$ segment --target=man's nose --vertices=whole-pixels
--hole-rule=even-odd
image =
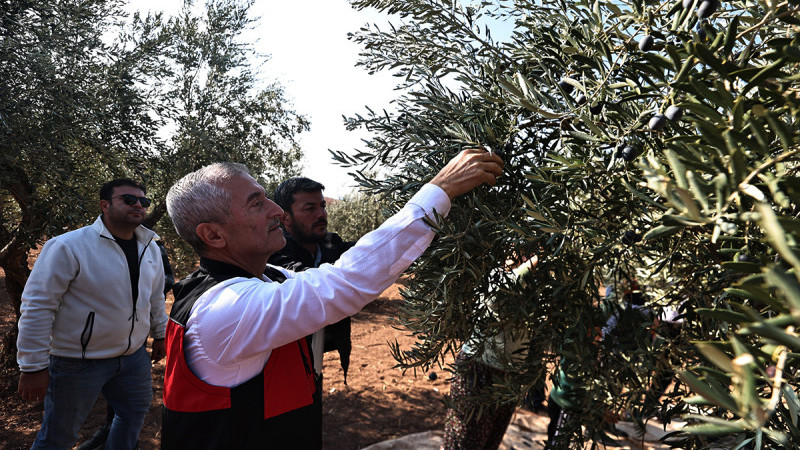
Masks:
[[[271,200],[267,199],[269,203],[269,207],[268,212],[269,217],[279,217],[283,216],[284,212],[284,211],[281,207]]]

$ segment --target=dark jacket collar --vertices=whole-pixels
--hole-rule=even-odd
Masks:
[[[248,272],[247,270],[229,263],[219,261],[203,257],[200,257],[200,269],[207,272],[216,278],[228,279],[238,277],[253,278],[257,276]]]
[[[309,267],[313,267],[316,259],[316,255],[311,253],[297,240],[295,236],[289,233],[284,230],[284,236],[286,240],[286,245],[281,252],[289,254],[302,261],[304,266]],[[322,244],[318,244],[318,248],[322,246]]]

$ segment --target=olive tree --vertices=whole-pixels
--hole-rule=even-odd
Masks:
[[[247,13],[252,2],[229,0],[210,0],[200,10],[187,0],[179,16],[170,19],[160,14],[126,16],[122,0],[58,1],[13,0],[0,7],[0,265],[12,305],[18,317],[22,291],[28,276],[30,251],[50,237],[87,224],[99,213],[97,193],[102,182],[122,175],[143,181],[154,200],[146,224],[164,236],[175,256],[184,256],[169,222],[158,224],[165,215],[164,194],[175,180],[207,163],[227,160],[245,163],[262,179],[279,179],[298,172],[301,155],[295,136],[309,127],[306,118],[292,110],[279,83],[262,83],[252,45],[240,37],[255,22]],[[14,364],[16,329],[3,338],[3,361]],[[187,259],[172,260],[182,270]]]
[[[89,221],[99,186],[96,180],[104,178],[116,168],[139,160],[154,141],[153,123],[146,111],[145,102],[133,82],[141,75],[140,68],[154,55],[146,53],[131,62],[124,58],[128,55],[118,44],[105,42],[103,34],[117,29],[116,17],[121,13],[120,1],[60,2],[10,1],[0,9],[0,150],[0,264],[5,274],[6,286],[13,306],[18,312],[21,293],[28,275],[28,253],[42,238]],[[4,338],[6,354],[13,353],[15,332]],[[160,51],[156,42],[152,50]]]
[[[355,192],[346,195],[342,198],[329,203],[327,209],[329,226],[330,230],[336,232],[346,241],[356,241],[365,234],[377,228],[387,218],[384,214],[385,202],[378,196],[365,194],[360,192]]]
[[[193,252],[176,234],[166,215],[166,192],[173,183],[187,173],[214,162],[231,161],[246,164],[270,192],[282,180],[300,173],[302,154],[296,136],[309,128],[309,122],[304,116],[295,112],[280,83],[264,81],[265,75],[259,71],[260,63],[268,57],[258,54],[243,35],[258,22],[249,12],[253,0],[210,0],[199,8],[193,0],[185,0],[179,15],[162,20],[158,33],[168,44],[147,85],[153,99],[151,113],[160,119],[166,135],[159,148],[147,162],[144,175],[153,193],[154,201],[146,225],[154,226],[162,220],[159,230],[169,238],[173,258],[182,274],[193,266],[195,259]],[[147,21],[137,20],[141,31],[147,30]]]
[[[501,332],[529,339],[523,361],[510,360],[507,375],[484,394],[487,401],[515,401],[556,367],[555,385],[570,385],[573,419],[558,445],[570,446],[599,436],[606,423],[623,414],[642,424],[657,414],[665,423],[679,416],[691,423],[673,442],[682,447],[704,447],[719,433],[741,446],[779,447],[799,442],[796,376],[800,343],[794,328],[800,325],[800,260],[797,255],[798,165],[800,154],[800,11],[796,2],[715,1],[502,1],[484,2],[353,0],[354,8],[373,7],[400,17],[391,27],[366,26],[351,37],[362,45],[362,64],[371,71],[392,70],[406,93],[396,101],[396,113],[369,112],[349,119],[350,128],[363,127],[377,134],[357,155],[336,154],[341,164],[354,167],[387,167],[391,175],[361,179],[364,189],[391,195],[398,206],[462,148],[480,146],[502,153],[506,172],[495,187],[484,187],[456,200],[448,219],[437,227],[437,241],[414,266],[401,321],[417,338],[412,348],[392,348],[401,366],[410,369],[438,364],[472,335],[486,341]],[[599,290],[609,286],[620,294],[638,285],[655,316],[677,310],[680,330],[670,334],[656,321],[631,345],[623,346],[599,333],[626,295],[602,297]],[[502,270],[534,254],[540,259],[531,282],[522,289]],[[489,24],[504,23],[513,28],[509,39],[494,40]],[[663,379],[676,382],[662,398]]]

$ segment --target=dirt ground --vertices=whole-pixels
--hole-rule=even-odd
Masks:
[[[432,370],[436,375],[400,371],[390,353],[388,343],[397,340],[403,348],[409,348],[414,339],[394,327],[400,303],[399,285],[395,284],[353,317],[352,328],[353,351],[346,386],[336,351],[327,353],[324,359],[323,428],[323,448],[333,450],[355,450],[370,446],[374,450],[437,450],[441,444],[445,410],[443,400],[449,389],[449,373],[441,368]],[[17,369],[0,369],[0,450],[29,449],[41,424],[43,405],[24,402],[16,393],[18,374]],[[538,415],[518,408],[500,449],[504,450],[525,448],[542,449],[548,418],[546,414]],[[140,449],[145,450],[159,449],[164,361],[154,365],[154,397],[140,437]],[[631,437],[616,446],[608,445],[607,449],[665,449],[669,447],[658,442],[665,432],[678,429],[663,430],[656,421],[652,421],[645,436],[638,433],[631,423],[618,423],[619,427],[627,430]],[[15,318],[5,290],[4,275],[0,269],[0,335],[12,327]],[[100,399],[81,429],[79,442],[83,442],[103,423],[105,416],[105,402]],[[166,305],[171,306],[171,294]]]
[[[325,354],[323,406],[323,448],[340,450],[357,449],[379,442],[414,433],[442,429],[445,409],[441,398],[449,390],[448,373],[442,370],[436,370],[438,377],[432,382],[426,374],[408,372],[404,373],[393,367],[396,363],[390,355],[388,343],[397,340],[407,348],[413,340],[407,334],[392,327],[399,305],[398,285],[394,285],[353,318],[352,331],[353,352],[346,387],[336,351]],[[16,392],[17,370],[4,368],[0,374],[0,450],[30,449],[42,419],[43,406],[22,401]],[[140,437],[141,450],[158,449],[164,367],[163,361],[154,366],[154,398]],[[5,333],[12,325],[15,316],[5,293],[4,279],[0,277],[0,333]],[[91,435],[105,419],[105,403],[100,400],[81,429],[81,441]]]

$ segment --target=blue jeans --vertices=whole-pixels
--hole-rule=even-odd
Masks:
[[[131,355],[96,360],[51,356],[49,369],[50,381],[44,403],[44,421],[31,449],[67,449],[72,447],[78,439],[80,428],[101,393],[114,410],[115,414],[105,449],[110,450],[134,449],[152,399],[152,379],[150,358],[144,346]]]

